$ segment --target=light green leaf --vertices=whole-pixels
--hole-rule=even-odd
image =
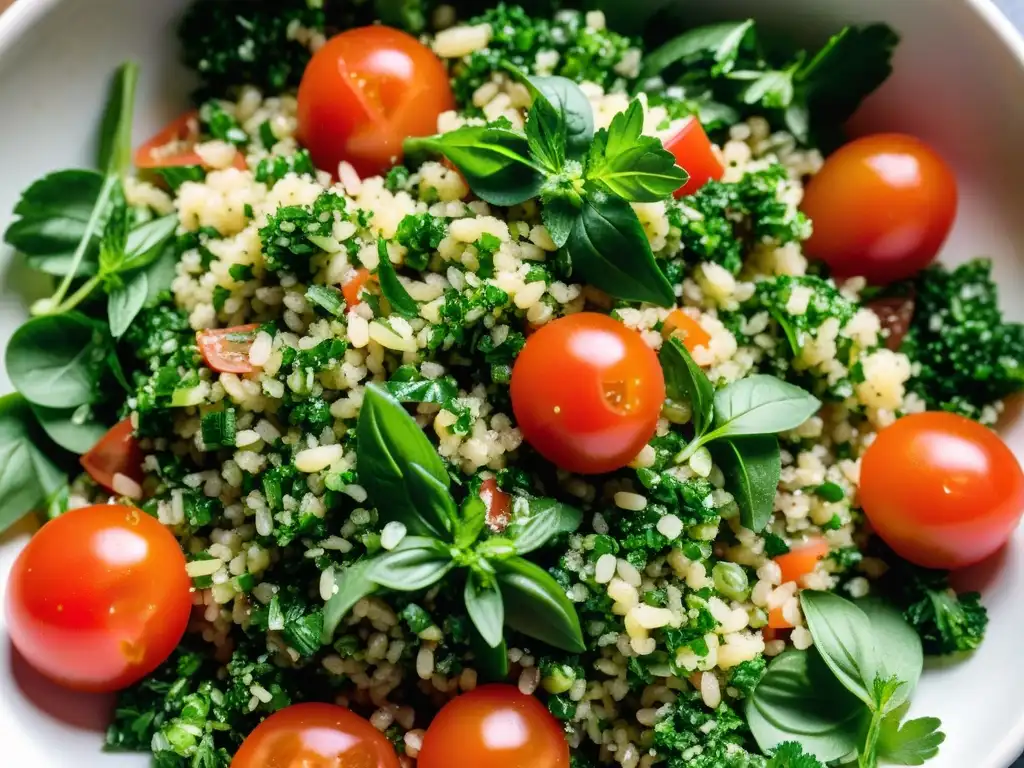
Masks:
[[[434,585],[449,572],[455,565],[448,547],[437,540],[425,537],[407,536],[395,549],[376,556],[371,560],[365,577],[378,585],[397,591],[418,591]]]
[[[697,438],[701,436],[711,424],[713,411],[714,387],[702,369],[696,363],[682,342],[676,338],[671,338],[660,348],[659,357],[665,378],[666,392],[669,398],[677,401],[688,400],[691,404],[693,414],[692,418]]]
[[[740,436],[775,434],[797,428],[818,411],[822,403],[814,396],[802,389],[769,375],[756,374],[728,385],[714,393],[714,431],[707,436],[706,440]]]
[[[536,498],[528,499],[518,496],[513,503],[512,522],[506,530],[505,534],[512,542],[517,553],[521,555],[537,550],[558,535],[575,532],[582,522],[582,512],[578,509],[549,498]]]
[[[120,286],[110,291],[108,303],[108,319],[112,336],[117,339],[123,336],[145,304],[149,295],[148,277],[145,271],[139,271],[125,279]]]
[[[324,610],[324,621],[321,639],[324,644],[330,643],[341,621],[351,610],[360,599],[374,593],[378,588],[377,584],[367,577],[371,560],[361,560],[342,570],[336,570],[334,576],[336,590],[326,603]]]
[[[800,593],[801,606],[816,649],[843,687],[870,707],[874,706],[873,686],[878,674],[879,664],[875,649],[871,623],[865,613],[853,603],[833,593],[813,590],[805,590]]]
[[[464,595],[467,612],[475,627],[486,644],[495,649],[503,642],[504,606],[502,595],[497,586],[484,584],[478,574],[471,572],[467,581]]]

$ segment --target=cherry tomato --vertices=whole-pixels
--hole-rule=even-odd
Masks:
[[[441,113],[454,108],[455,104],[445,67],[432,51],[410,35],[386,26],[373,26],[349,30],[332,38],[314,55],[305,72],[298,91],[298,134],[300,142],[309,150],[317,167],[336,174],[340,161],[349,161],[361,176],[380,174],[402,159],[402,142],[406,137],[430,135],[437,131],[437,120]]]
[[[774,558],[774,562],[780,567],[782,575],[782,583],[793,581],[798,581],[804,576],[814,571],[817,563],[826,557],[830,550],[828,542],[822,538],[814,538],[795,546],[790,552]]]
[[[585,474],[607,473],[628,464],[652,437],[665,397],[664,377],[656,354],[646,345],[639,334],[606,315],[579,312],[546,324],[529,337],[514,366],[511,379],[512,408],[525,439],[542,455],[564,470]]]
[[[81,465],[94,481],[109,490],[114,490],[114,474],[120,474],[130,478],[140,484],[143,479],[142,467],[143,457],[140,447],[134,437],[132,424],[129,419],[125,419],[110,429],[95,446],[80,458]]]
[[[711,180],[721,180],[725,169],[703,127],[698,118],[691,118],[674,136],[663,143],[665,147],[675,158],[678,165],[689,173],[689,180],[676,192],[674,197],[678,198],[695,193]]]
[[[768,625],[768,631],[764,631],[764,638],[766,642],[772,639],[777,639],[779,634],[777,630],[785,630],[794,628],[794,626],[784,615],[781,607],[776,607],[769,610]]]
[[[569,767],[569,748],[559,723],[538,699],[521,693],[515,686],[497,685],[483,686],[456,698],[442,708],[428,728],[418,757],[417,768],[561,768]]]
[[[499,488],[494,478],[487,478],[481,485],[479,492],[480,497],[487,506],[487,525],[494,531],[503,532],[510,522],[511,496]]]
[[[954,569],[977,563],[995,552],[1007,541],[1024,513],[1024,474],[1012,452],[993,431],[964,417],[943,411],[907,415],[881,431],[862,458],[860,502],[874,530],[896,553],[911,562],[927,568]]]
[[[399,768],[399,762],[393,747],[386,737],[365,719],[338,705],[321,703],[302,703],[287,707],[271,715],[251,732],[233,758],[230,768]]]
[[[217,372],[241,374],[251,373],[254,368],[248,356],[259,327],[256,323],[224,329],[206,330],[197,333],[197,343],[201,354],[208,367]]]
[[[199,139],[200,131],[198,112],[194,111],[185,114],[173,121],[137,150],[134,158],[136,167],[140,169],[149,169],[182,166],[205,166],[204,160],[193,150]],[[247,170],[246,160],[242,152],[236,152],[233,166],[240,170]]]
[[[693,352],[697,347],[706,346],[710,343],[711,338],[698,321],[680,309],[676,309],[669,314],[662,326],[662,334],[666,339],[674,335],[678,336],[688,351]]]
[[[957,185],[952,170],[932,148],[915,137],[897,134],[880,134],[857,139],[832,154],[806,187],[802,209],[813,221],[813,235],[806,244],[807,254],[826,262],[837,277],[863,276],[871,283],[882,284],[911,277],[934,260],[950,232],[957,210]]]
[[[348,280],[342,285],[342,291],[347,307],[350,308],[357,306],[362,301],[361,294],[364,287],[375,277],[366,268],[361,268],[356,270]]]
[[[16,558],[7,584],[6,607],[8,628],[12,642],[34,668],[57,682],[79,691],[118,691],[150,673],[168,657],[183,636],[192,607],[191,582],[185,571],[185,559],[172,533],[152,517],[138,509],[119,505],[99,505],[70,511],[44,525]]]

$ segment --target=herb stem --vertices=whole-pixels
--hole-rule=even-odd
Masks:
[[[69,311],[75,308],[90,295],[95,288],[100,285],[101,277],[98,275],[93,277],[82,285],[77,291],[57,306],[52,308],[48,314],[61,314]]]
[[[865,745],[858,757],[858,768],[877,768],[877,746],[883,718],[883,712],[881,708],[877,708],[872,713],[870,724],[865,741]]]

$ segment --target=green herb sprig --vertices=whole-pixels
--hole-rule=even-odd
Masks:
[[[408,533],[393,549],[355,563],[337,576],[338,591],[326,602],[322,642],[329,643],[341,621],[358,600],[381,589],[419,591],[431,587],[456,570],[465,579],[464,596],[467,612],[486,650],[491,649],[496,658],[504,655],[503,625],[572,654],[585,649],[581,627],[575,608],[557,582],[543,569],[522,557],[559,535],[577,530],[583,517],[578,510],[550,499],[516,499],[512,524],[504,535],[485,537],[487,509],[481,499],[471,496],[458,505],[451,493],[449,476],[437,452],[405,408],[382,385],[368,385],[356,427],[358,473],[383,523],[400,522]]]
[[[504,66],[532,92],[533,100],[524,131],[516,130],[507,121],[461,128],[445,134],[405,140],[405,151],[412,156],[426,152],[442,154],[456,166],[476,195],[492,205],[513,206],[540,197],[542,219],[555,244],[565,250],[573,270],[582,280],[619,299],[671,306],[675,301],[674,289],[658,266],[645,233],[630,203],[658,201],[670,197],[689,177],[657,138],[642,135],[644,112],[641,102],[633,101],[625,112],[615,116],[609,128],[596,131],[590,102],[576,84],[563,77],[530,77],[510,64]]]

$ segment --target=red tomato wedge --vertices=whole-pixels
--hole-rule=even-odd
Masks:
[[[354,272],[353,276],[343,284],[342,291],[347,307],[350,308],[357,306],[362,301],[360,296],[363,289],[374,277],[366,268],[360,268]]]
[[[663,323],[662,334],[666,339],[674,335],[678,335],[686,349],[692,353],[698,347],[707,346],[711,338],[698,321],[693,318],[682,310],[677,309],[671,312]]]
[[[775,563],[780,567],[782,574],[782,583],[797,581],[814,570],[818,562],[828,555],[830,548],[828,542],[822,538],[814,538],[796,546],[788,553],[775,557]]]
[[[138,149],[135,154],[135,166],[140,169],[151,169],[182,166],[207,166],[194,149],[200,135],[199,116],[197,110],[185,114],[173,121]],[[236,152],[233,166],[239,170],[248,170],[244,155],[240,152]]]
[[[95,446],[80,458],[81,465],[93,480],[109,490],[113,490],[113,479],[116,474],[124,475],[139,483],[143,480],[142,464],[143,458],[142,452],[134,436],[132,424],[129,419],[125,419],[110,429]]]
[[[695,116],[687,122],[678,133],[663,143],[665,147],[676,159],[677,164],[689,173],[689,179],[674,195],[678,198],[695,193],[709,181],[721,179],[725,169],[703,127]]]
[[[255,370],[249,358],[249,353],[259,328],[257,323],[224,329],[208,330],[197,332],[197,343],[201,354],[208,367],[217,372],[224,373],[247,374]]]
[[[511,496],[499,488],[494,478],[488,478],[482,483],[479,493],[480,497],[487,506],[487,524],[492,531],[503,532],[510,522]]]

